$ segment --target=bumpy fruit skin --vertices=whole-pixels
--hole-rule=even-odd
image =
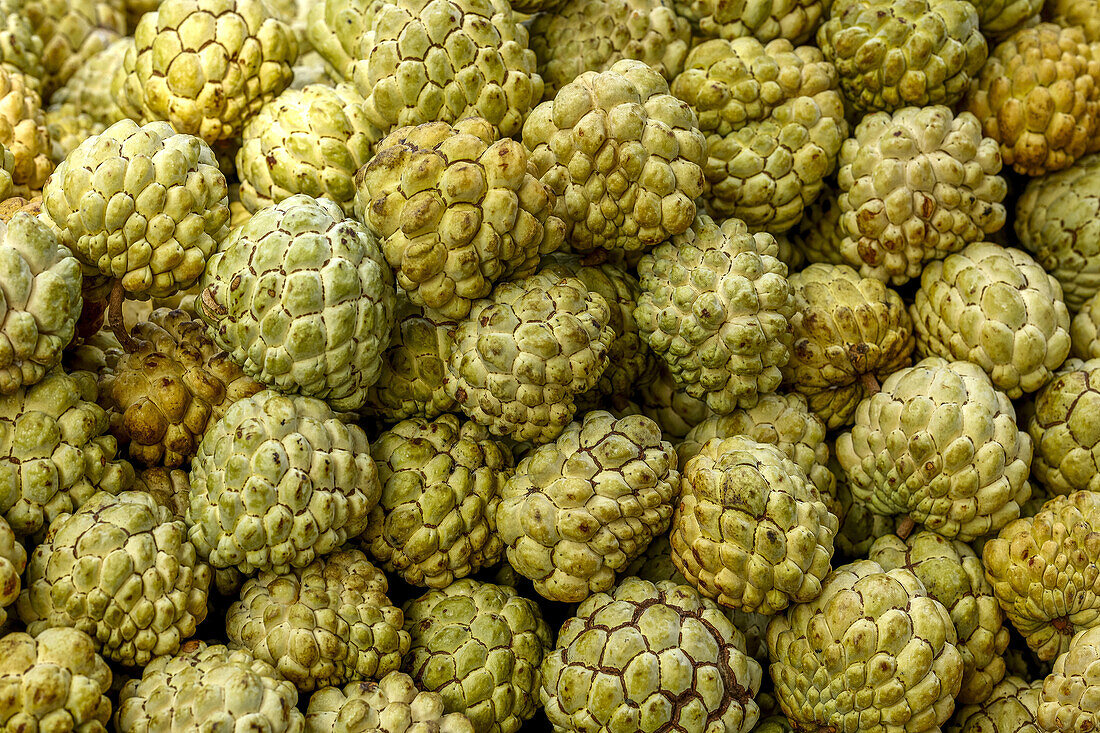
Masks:
[[[94,640],[82,632],[71,628],[47,629],[36,636],[23,633],[11,633],[0,638],[0,688],[4,703],[0,716],[0,725],[7,731],[70,731],[82,733],[105,733],[111,716],[111,703],[107,696],[112,680],[112,673],[106,662],[96,653]]]
[[[115,722],[119,733],[156,733],[206,728],[234,733],[262,730],[266,733],[304,733],[304,716],[296,708],[298,697],[295,687],[266,662],[254,658],[248,651],[196,641],[188,643],[176,656],[160,656],[144,668],[140,679],[131,679],[121,690]]]
[[[306,35],[305,40],[320,55],[333,78],[340,80],[351,80],[352,64],[358,56],[358,43],[373,18],[373,12],[381,3],[376,0],[320,0],[312,4],[307,14]]]
[[[665,438],[675,444],[685,437],[691,429],[713,414],[705,401],[694,398],[677,384],[672,372],[662,360],[657,365],[656,374],[652,381],[643,384],[638,391],[639,403],[635,404],[623,398],[614,401],[613,410],[620,417],[630,414],[643,414],[652,419],[659,425]]]
[[[120,279],[128,294],[140,298],[167,296],[192,286],[202,275],[208,259],[228,233],[229,214],[226,182],[208,145],[194,136],[176,133],[167,122],[155,122],[142,126],[126,118],[80,144],[49,178],[43,191],[43,210],[60,232],[60,241],[96,274]]]
[[[1029,411],[1027,428],[1036,448],[1032,463],[1032,474],[1051,494],[1067,494],[1079,490],[1100,491],[1100,470],[1096,456],[1097,445],[1100,441],[1100,359],[1085,361],[1069,360],[1063,368],[1035,397],[1033,409]]]
[[[21,542],[16,538],[7,521],[0,517],[0,627],[4,626],[8,618],[7,608],[15,603],[19,595],[21,586],[20,579],[26,566],[27,558],[27,553]]]
[[[272,665],[302,692],[363,679],[378,679],[399,668],[402,656],[409,650],[409,634],[403,630],[404,615],[387,597],[388,585],[386,578],[359,550],[342,550],[313,561],[310,565],[280,575],[266,570],[243,584],[240,600],[231,606],[225,619],[228,640],[249,650],[255,657]]]
[[[22,0],[3,0],[0,4],[0,66],[10,70],[19,72],[27,76],[31,85],[40,87],[42,79],[45,75],[42,56],[44,45],[41,37],[26,14],[21,12]]]
[[[957,705],[981,703],[990,697],[995,687],[1005,675],[1006,667],[1003,654],[1009,642],[1009,630],[1004,624],[1004,615],[985,576],[981,558],[964,542],[947,540],[932,532],[922,531],[911,535],[904,541],[894,534],[883,536],[872,545],[867,559],[878,563],[886,571],[903,568],[912,572],[924,585],[929,595],[942,603],[949,613],[957,634],[957,649],[962,658],[963,670],[961,687],[956,699]]]
[[[1020,506],[1031,496],[1028,471],[1033,446],[1027,433],[1018,428],[1015,411],[1006,394],[997,390],[979,367],[968,362],[950,362],[932,357],[894,373],[883,382],[881,391],[860,403],[852,430],[839,436],[835,448],[855,499],[869,503],[872,511],[885,515],[907,514],[914,521],[947,538],[968,541],[1000,529],[1020,515]]]
[[[25,212],[18,212],[6,223],[0,221],[0,288],[4,309],[0,316],[0,394],[9,395],[44,378],[47,372],[60,363],[63,350],[73,338],[83,303],[81,292],[82,278],[80,265],[68,248],[60,244],[54,233],[38,219]]]
[[[1075,637],[1067,650],[1055,660],[1052,672],[1043,682],[1036,718],[1039,728],[1046,733],[1083,733],[1095,729],[1100,714],[1095,701],[1100,680],[1096,664],[1100,656],[1100,630],[1093,626]]]
[[[831,509],[839,519],[839,529],[834,539],[835,553],[836,557],[852,561],[866,558],[874,542],[882,536],[894,534],[900,522],[893,516],[875,513],[867,502],[853,495],[848,479],[834,453],[830,462],[830,466],[836,478],[836,498]]]
[[[437,693],[420,691],[416,687],[413,679],[406,674],[394,671],[377,681],[353,682],[342,689],[331,687],[321,689],[311,696],[306,714],[306,733],[474,733],[474,729],[467,717],[459,713],[446,713],[443,698]]]
[[[979,241],[945,260],[930,263],[925,269],[910,312],[915,327],[918,354],[970,361],[988,372],[994,385],[1014,400],[1026,392],[1034,392],[1050,380],[1070,352],[1070,319],[1057,280],[1046,272],[1024,251]]]
[[[1080,158],[1069,168],[1031,179],[1017,203],[1015,229],[1021,245],[1033,255],[1038,263],[1059,281],[1067,307],[1073,312],[1080,311],[1087,301],[1100,291],[1100,153]]]
[[[138,472],[130,490],[144,492],[152,496],[158,505],[167,508],[174,517],[183,518],[189,503],[190,483],[188,472],[180,469],[169,469],[161,467],[152,467]]]
[[[93,637],[102,656],[128,666],[143,666],[156,656],[175,654],[206,616],[211,570],[198,556],[195,546],[188,540],[186,524],[146,493],[128,491],[115,495],[100,492],[71,515],[60,515],[51,525],[45,541],[34,550],[28,563],[27,585],[18,602],[18,613],[32,635],[53,627],[74,627]]]
[[[610,308],[610,325],[615,335],[608,349],[608,364],[595,387],[583,396],[580,409],[595,408],[601,398],[630,394],[640,385],[652,380],[655,375],[657,360],[641,338],[633,313],[642,290],[637,279],[626,267],[607,262],[596,265],[584,265],[584,259],[577,255],[561,253],[543,258],[542,264],[554,271],[579,278],[589,290],[602,296]]]
[[[781,233],[796,225],[805,207],[814,201],[823,187],[823,179],[835,170],[838,152],[849,131],[835,70],[813,46],[794,47],[789,40],[777,39],[766,44],[747,36],[733,40],[712,40],[693,47],[686,61],[684,72],[672,81],[671,92],[691,106],[707,139],[704,200],[711,214],[721,219],[735,217],[743,220],[753,229]]]
[[[370,450],[377,465],[382,489],[380,503],[373,509],[361,541],[383,568],[413,585],[439,588],[497,562],[505,549],[494,525],[502,487],[513,469],[512,453],[505,444],[492,438],[487,428],[451,415],[443,415],[432,421],[421,418],[407,419],[380,435]]]
[[[825,441],[826,427],[821,419],[809,411],[805,397],[797,393],[783,394],[762,395],[756,405],[747,409],[739,409],[726,415],[708,417],[690,430],[676,447],[681,470],[713,437],[723,439],[741,435],[761,443],[773,444],[801,468],[827,504],[835,497],[836,479],[828,468],[829,448]]]
[[[777,249],[772,234],[750,234],[744,222],[731,218],[720,226],[706,215],[699,215],[691,229],[645,255],[637,265],[642,291],[634,316],[643,339],[669,366],[675,379],[689,396],[704,401],[713,412],[726,415],[739,407],[751,407],[762,394],[775,391],[782,380],[781,368],[789,358],[792,335],[789,319],[794,314],[794,305],[785,265],[776,258]]]
[[[134,470],[128,462],[116,459],[117,440],[108,433],[108,415],[96,403],[95,375],[85,372],[67,373],[57,367],[34,385],[0,398],[0,514],[7,520],[17,537],[37,535],[60,515],[73,512],[100,490],[115,494],[129,486],[134,478]]]
[[[357,170],[368,162],[371,156],[371,146],[381,138],[381,132],[367,120],[363,107],[363,99],[350,84],[310,84],[301,89],[287,89],[263,106],[243,124],[241,147],[236,154],[236,169],[241,182],[241,201],[248,210],[253,212],[299,193],[318,198],[324,196],[337,202],[346,214],[350,215],[355,192],[354,177]]]
[[[238,365],[208,337],[204,324],[183,311],[164,308],[152,311],[147,320],[135,325],[130,332],[138,348],[130,353],[121,347],[107,351],[105,364],[98,374],[100,404],[111,413],[112,432],[123,443],[129,443],[129,455],[135,462],[150,466],[180,467],[190,461],[207,426],[221,418],[230,404],[264,389],[264,385],[246,376]]]
[[[543,663],[541,696],[555,733],[623,729],[627,730],[746,733],[751,730],[760,713],[755,697],[761,685],[761,665],[745,654],[743,637],[719,608],[692,588],[666,581],[656,583],[628,577],[609,593],[599,593],[587,599],[563,625],[556,646]]]
[[[14,154],[14,166],[11,172],[13,182],[23,190],[39,190],[55,167],[50,155],[52,150],[41,98],[29,78],[19,72],[0,67],[0,142]]]
[[[468,316],[457,325],[443,388],[472,420],[488,427],[494,435],[509,436],[518,441],[550,442],[571,422],[575,411],[575,396],[594,387],[607,364],[607,351],[615,335],[610,324],[610,308],[601,295],[589,291],[581,280],[550,271],[519,280],[498,283],[490,297],[475,302]]]
[[[973,113],[982,123],[984,133],[999,143],[1004,163],[1022,174],[1035,176],[1069,167],[1078,158],[1097,149],[1096,132],[1100,121],[1100,54],[1091,49],[1081,29],[1076,27],[1062,28],[1048,22],[1020,29],[995,47],[963,104],[963,108]]]
[[[1095,42],[1100,41],[1100,7],[1094,2],[1074,2],[1070,0],[1049,0],[1040,4],[1043,10],[1043,17],[1062,27],[1081,27],[1088,42]]]
[[[293,77],[292,64],[298,55],[298,42],[290,28],[271,14],[262,0],[164,0],[156,11],[144,14],[134,33],[134,46],[128,50],[124,61],[125,77],[121,88],[129,104],[140,110],[142,121],[167,120],[178,132],[198,136],[210,144],[238,136],[246,119],[290,85]]]
[[[286,396],[267,390],[233,403],[223,418],[209,428],[192,463],[190,478],[192,489],[186,519],[191,540],[214,568],[236,567],[246,575],[262,569],[282,574],[307,565],[315,559],[336,549],[365,529],[369,512],[379,499],[380,485],[364,431],[355,424],[345,424],[323,401],[301,396]]]
[[[603,72],[587,71],[561,88],[553,99],[539,104],[523,126],[523,140],[539,177],[557,196],[554,211],[569,227],[569,242],[574,251],[600,249],[645,250],[689,229],[696,214],[695,200],[702,193],[704,181],[702,167],[706,157],[706,140],[690,107],[670,94],[667,80],[643,61],[622,59]]]
[[[374,236],[358,222],[346,218],[337,203],[298,194],[256,213],[242,228],[233,230],[209,261],[198,306],[212,338],[250,376],[285,392],[326,399],[336,410],[357,410],[365,401],[368,387],[377,380],[381,367],[380,357],[392,329],[395,294],[393,278]]]
[[[1006,614],[1039,658],[1048,661],[1067,651],[1076,632],[1095,626],[1100,618],[1100,581],[1095,570],[1100,523],[1100,495],[1083,491],[1050,499],[1036,516],[1021,518],[1004,527],[996,538],[986,543],[983,552],[986,576]]]
[[[538,60],[538,69],[544,83],[544,96],[552,99],[559,89],[587,71],[605,71],[622,58],[642,61],[661,73],[669,82],[681,71],[690,46],[691,29],[687,20],[676,13],[673,0],[580,0],[563,3],[558,10],[537,15],[530,23],[530,45]]]
[[[771,662],[770,672],[782,710],[799,731],[823,728],[883,732],[898,729],[919,733],[937,731],[950,716],[963,674],[963,661],[956,647],[956,633],[947,609],[930,595],[915,574],[903,568],[888,571],[868,559],[837,568],[826,577],[821,596],[813,602],[795,605],[768,626],[767,640]],[[889,697],[880,693],[885,689],[891,690]]]
[[[49,98],[49,107],[47,111],[67,107],[79,113],[88,115],[91,119],[105,127],[125,117],[112,88],[113,78],[121,70],[127,49],[132,43],[132,38],[124,37],[116,40],[83,63],[63,86],[56,90]]]
[[[1071,355],[1084,360],[1100,358],[1100,291],[1094,296],[1087,300],[1072,320],[1070,329],[1071,339]]]
[[[721,0],[672,0],[677,13],[691,21],[693,27],[702,37],[717,37],[730,40],[750,35],[765,43],[777,38],[787,39],[794,44],[802,44],[812,38],[821,20],[824,9],[829,4],[818,0],[736,0],[732,3]]]
[[[711,440],[684,466],[680,488],[680,501],[673,519],[671,537],[673,564],[705,595],[726,606],[750,612],[774,615],[793,603],[811,601],[821,592],[821,581],[829,571],[838,523],[802,469],[776,447],[739,436]]]
[[[536,448],[520,462],[514,475],[506,481],[496,513],[496,526],[507,548],[508,561],[518,572],[534,581],[535,590],[548,599],[577,603],[593,593],[605,591],[614,584],[615,574],[642,552],[652,539],[667,530],[673,513],[673,500],[679,484],[676,455],[670,443],[662,440],[658,424],[640,414],[617,419],[606,411],[593,411],[568,427],[554,443]]]
[[[983,136],[980,122],[967,111],[955,116],[947,106],[900,108],[892,114],[878,113],[867,115],[856,127],[854,137],[846,141],[840,152],[839,187],[840,224],[845,235],[839,246],[843,259],[867,276],[900,284],[919,275],[926,262],[943,257],[1002,229],[1007,214],[1002,203],[1008,187],[1001,175],[1001,157],[996,140]]]
[[[494,127],[483,118],[467,118],[452,125],[436,122],[397,129],[378,144],[378,153],[355,175],[355,214],[380,240],[387,261],[394,270],[398,283],[412,302],[452,319],[465,317],[473,300],[488,296],[498,279],[527,277],[538,268],[539,256],[557,250],[563,240],[565,225],[552,211],[556,199],[549,187],[537,179],[533,160],[519,141],[500,138]]]
[[[362,30],[353,36],[355,28],[337,29],[335,33],[347,35],[351,61],[344,72],[365,98],[369,119],[385,134],[400,126],[413,126],[431,122],[454,123],[472,115],[486,119],[503,138],[518,134],[526,117],[542,96],[544,84],[536,71],[536,57],[528,47],[528,32],[515,16],[507,0],[372,0],[362,16]],[[337,24],[347,16],[338,16]]]
[[[442,695],[446,712],[457,712],[466,715],[477,733],[514,733],[537,712],[541,663],[552,647],[552,634],[535,602],[518,596],[513,589],[463,578],[442,590],[433,590],[405,604],[405,627],[413,639],[403,668],[414,678],[418,688]]]
[[[948,733],[1039,733],[1036,720],[1044,679],[1029,683],[1021,677],[1009,676],[1002,680],[982,704],[958,705],[951,724],[943,729]]]
[[[862,277],[851,266],[814,264],[789,277],[796,310],[791,320],[793,339],[790,362],[783,368],[784,381],[806,397],[810,408],[831,428],[838,428],[850,423],[860,401],[876,391],[880,382],[898,369],[909,366],[915,343],[911,319],[900,296],[877,279]]]
[[[17,11],[25,16],[42,42],[41,60],[43,65],[42,92],[46,98],[56,89],[65,83],[91,58],[125,33],[124,0],[19,0]]]
[[[413,417],[434,418],[457,407],[455,401],[443,388],[448,362],[454,346],[452,334],[458,322],[425,312],[422,308],[411,303],[400,289],[397,293],[394,326],[391,332],[387,349],[381,354],[381,367],[378,379],[369,389],[361,412],[394,422]]]
[[[830,19],[817,31],[817,41],[827,60],[835,64],[846,102],[856,112],[892,111],[906,106],[953,105],[963,97],[971,81],[982,69],[988,53],[986,42],[979,30],[978,14],[974,6],[965,0],[845,0],[834,4]]]
[[[845,235],[840,223],[841,212],[835,187],[826,186],[814,202],[804,209],[802,217],[796,226],[787,232],[786,236],[792,247],[800,253],[809,263],[846,264],[841,252],[841,244]]]

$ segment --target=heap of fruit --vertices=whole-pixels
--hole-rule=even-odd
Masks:
[[[0,733],[61,733],[1093,733],[1100,725],[1100,4],[1095,0],[238,0],[0,0]]]

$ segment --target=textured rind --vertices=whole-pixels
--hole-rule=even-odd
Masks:
[[[42,99],[31,79],[20,72],[0,67],[0,142],[14,155],[14,165],[10,171],[13,183],[23,191],[38,191],[54,169],[54,164],[50,157],[52,150]]]
[[[774,393],[761,396],[756,405],[747,409],[739,409],[726,415],[708,417],[691,429],[676,446],[681,470],[711,438],[726,438],[741,435],[762,443],[773,444],[802,469],[828,505],[835,497],[836,479],[828,467],[830,450],[825,441],[826,427],[821,419],[809,411],[805,397],[797,393],[785,394]]]
[[[128,444],[130,457],[139,464],[175,468],[189,463],[207,426],[222,417],[230,404],[264,389],[264,385],[248,377],[207,335],[205,325],[184,311],[161,308],[152,312],[147,319],[132,326],[131,336],[137,344],[136,350],[129,352],[120,347],[106,351],[104,366],[98,372],[99,404],[110,413],[113,434],[124,444]]]
[[[43,68],[42,93],[47,98],[59,87],[63,85],[90,59],[127,32],[124,14],[125,0],[19,0],[18,12],[25,16],[42,42],[41,55]]]
[[[1036,720],[1043,683],[1041,679],[1031,683],[1020,677],[1008,676],[1001,681],[982,704],[958,705],[950,724],[944,728],[945,733],[1039,733]]]
[[[311,4],[307,14],[306,39],[311,47],[322,56],[334,79],[347,81],[351,79],[353,64],[358,54],[358,42],[371,23],[374,10],[386,0],[319,0]]]
[[[1100,358],[1100,291],[1094,296],[1086,301],[1071,321],[1070,333],[1071,337],[1071,355],[1084,360]]]
[[[996,140],[983,136],[979,120],[967,111],[954,116],[947,106],[901,108],[890,114],[883,112],[866,115],[840,150],[839,189],[840,225],[845,236],[839,245],[842,257],[864,275],[899,284],[918,276],[926,263],[946,256],[999,231],[1005,222],[1006,181],[1000,175],[1001,157]]]
[[[207,323],[211,338],[251,377],[286,392],[324,399],[338,410],[356,410],[364,404],[369,386],[377,380],[381,369],[381,355],[391,331],[396,297],[393,278],[374,235],[356,220],[347,219],[337,203],[298,194],[254,214],[245,225],[232,231],[208,263],[198,304],[200,317]]]
[[[130,106],[139,110],[143,121],[166,120],[179,132],[198,136],[210,144],[238,136],[246,119],[290,85],[293,77],[292,64],[298,56],[298,41],[289,26],[272,15],[262,0],[164,0],[156,11],[145,14],[134,31],[134,46],[127,50],[124,62],[125,77],[121,90]]]
[[[474,729],[467,717],[459,713],[445,713],[443,697],[436,693],[418,691],[412,678],[402,672],[394,671],[377,681],[352,682],[342,689],[331,687],[320,689],[310,697],[305,721],[307,733],[474,733]]]
[[[443,415],[432,421],[421,418],[407,419],[381,434],[370,450],[377,466],[382,489],[380,503],[373,509],[360,542],[385,569],[413,585],[442,589],[452,582],[498,562],[505,548],[495,528],[495,517],[502,487],[513,470],[513,456],[506,444],[492,438],[487,428],[451,415]]]
[[[1056,7],[1060,4],[1049,0],[967,0],[976,7],[982,32],[990,42],[1001,39],[1018,29],[1038,22],[1039,13],[1045,4],[1046,8]],[[1087,7],[1088,3],[1066,3],[1078,7]],[[1065,28],[1079,23],[1061,23]]]
[[[381,496],[376,467],[370,455],[366,434],[358,425],[345,423],[321,400],[299,396],[286,396],[266,390],[233,403],[223,418],[209,428],[192,463],[190,477],[192,490],[186,517],[191,541],[216,570],[235,566],[247,575],[263,569],[278,573],[309,565],[314,559],[336,549],[365,529],[370,510]]]
[[[94,640],[82,632],[71,628],[47,629],[34,637],[24,633],[10,633],[0,638],[0,688],[3,692],[4,703],[0,718],[0,724],[6,731],[72,731],[76,733],[106,733],[111,714],[111,703],[107,696],[112,680],[112,673],[106,662],[96,653]]]
[[[877,279],[862,277],[852,267],[818,263],[788,277],[797,310],[791,319],[793,338],[790,359],[783,370],[785,383],[806,397],[810,409],[832,430],[850,424],[860,401],[876,391],[879,383],[898,369],[909,366],[915,342],[911,319],[900,296]]]
[[[54,627],[74,627],[95,638],[97,650],[106,658],[128,666],[143,666],[159,655],[173,655],[206,617],[208,590],[213,572],[198,556],[195,546],[188,540],[186,524],[146,493],[128,491],[115,495],[99,492],[72,515],[61,515],[54,520],[44,542],[36,547],[27,564],[27,585],[17,604],[19,615],[32,635]]]
[[[1004,393],[996,390],[985,373],[976,365],[931,357],[891,375],[882,383],[882,391],[859,403],[853,428],[836,439],[836,453],[855,499],[869,503],[870,510],[883,515],[905,514],[927,528],[949,539],[968,541],[998,530],[1020,516],[1020,507],[1032,494],[1027,478],[1032,455],[1032,439],[1017,426],[1015,408]]]
[[[1031,475],[1052,494],[1059,495],[1081,490],[1100,491],[1100,468],[1097,464],[1097,445],[1100,441],[1100,358],[1087,361],[1070,360],[1036,396],[1028,417],[1027,429],[1035,445]]]
[[[552,601],[579,602],[593,593],[606,591],[615,583],[615,573],[625,568],[653,539],[669,528],[680,478],[676,455],[670,443],[662,440],[658,424],[640,414],[617,419],[606,411],[592,411],[566,428],[554,443],[537,447],[520,462],[514,475],[505,482],[496,514],[496,526],[507,549],[508,561],[516,571],[534,581],[535,590]]]
[[[434,418],[445,412],[457,409],[455,401],[443,388],[448,362],[454,345],[451,333],[457,325],[455,321],[428,313],[422,308],[411,303],[402,290],[397,291],[394,326],[391,332],[387,349],[381,354],[381,367],[377,381],[368,388],[366,400],[360,411],[365,414],[377,416],[388,421],[396,422],[413,417]]]
[[[93,273],[121,280],[122,286],[131,296],[142,298],[168,296],[193,285],[202,275],[208,259],[228,233],[229,214],[226,182],[208,145],[194,136],[176,133],[167,122],[153,122],[143,126],[125,118],[80,144],[56,169],[43,190],[43,212],[60,231],[59,239]]]
[[[63,350],[73,338],[83,302],[81,292],[82,278],[80,265],[69,249],[61,244],[48,226],[26,212],[19,212],[6,222],[0,222],[0,299],[4,303],[0,315],[0,394],[8,395],[42,380],[49,371],[60,363]]]
[[[831,17],[817,31],[817,41],[826,59],[835,64],[842,92],[849,107],[856,112],[892,111],[906,106],[953,105],[963,97],[971,81],[983,68],[988,52],[986,41],[979,31],[978,15],[974,6],[965,0],[844,0],[833,3]]]
[[[688,104],[698,117],[700,130],[706,135],[705,186],[703,197],[709,212],[718,219],[733,217],[744,220],[752,229],[780,233],[793,227],[822,190],[824,178],[835,170],[839,151],[849,131],[835,69],[814,46],[795,47],[783,38],[764,44],[752,37],[710,40],[693,47],[686,60],[684,71],[672,81],[671,92]]]
[[[731,218],[719,227],[708,215],[699,215],[692,228],[644,256],[637,267],[642,290],[634,316],[642,336],[651,349],[667,363],[677,384],[690,396],[705,401],[710,410],[721,415],[756,404],[759,395],[777,390],[782,378],[780,369],[789,359],[792,334],[789,320],[794,311],[794,301],[787,278],[786,266],[774,256],[778,251],[772,234],[750,234],[744,222]]]
[[[637,395],[639,402],[634,403],[624,397],[613,401],[612,410],[620,417],[630,414],[643,414],[652,419],[659,425],[665,438],[675,444],[685,437],[691,429],[713,414],[706,402],[690,396],[677,384],[672,372],[662,359],[658,364],[653,379],[641,385]]]
[[[134,470],[126,460],[116,460],[117,441],[108,433],[108,415],[95,402],[97,395],[95,374],[77,371],[67,374],[60,368],[54,368],[37,384],[0,398],[0,512],[19,538],[38,535],[60,515],[73,512],[100,490],[115,494],[129,487],[134,479]]]
[[[727,733],[749,733],[760,712],[754,698],[760,689],[762,673],[759,663],[744,653],[744,639],[721,610],[691,587],[666,581],[656,583],[628,577],[608,593],[599,593],[588,598],[563,625],[555,648],[543,661],[541,696],[555,733],[622,729],[629,730],[723,731]]]
[[[589,291],[581,280],[552,271],[498,284],[489,298],[475,301],[468,316],[458,324],[454,336],[454,348],[447,365],[444,389],[473,421],[488,427],[494,435],[509,436],[516,440],[546,443],[557,437],[572,420],[576,409],[575,396],[594,388],[607,364],[607,351],[615,335],[610,325],[610,308],[601,295]]]
[[[919,733],[933,733],[949,719],[962,677],[963,661],[956,647],[956,632],[946,607],[930,596],[916,575],[902,568],[886,572],[875,562],[864,560],[837,568],[825,578],[822,594],[813,602],[792,606],[785,615],[777,616],[769,626],[767,636],[773,683],[783,712],[799,730],[833,729],[867,731],[877,733],[898,729]],[[892,690],[888,697],[880,693],[885,689]]]
[[[115,722],[119,733],[143,733],[156,730],[194,730],[203,727],[234,733],[248,733],[259,730],[269,733],[304,733],[304,716],[296,708],[298,697],[295,687],[267,663],[256,659],[246,650],[191,641],[178,655],[158,657],[145,667],[140,678],[129,680],[121,690]]]
[[[465,714],[477,733],[514,733],[537,712],[541,663],[552,647],[552,633],[535,602],[518,595],[514,589],[464,578],[441,590],[433,590],[405,604],[405,628],[413,638],[404,666],[421,690],[440,693],[445,711]]]
[[[676,13],[673,0],[580,0],[562,3],[557,11],[538,14],[530,22],[530,45],[538,61],[538,69],[544,83],[544,97],[552,99],[558,90],[586,71],[605,71],[620,59],[627,58],[645,62],[670,81],[680,72],[691,44],[691,28],[687,20]]]
[[[524,123],[522,138],[539,177],[556,194],[554,213],[567,224],[569,244],[576,252],[600,249],[645,250],[689,229],[696,214],[695,199],[702,195],[707,144],[692,108],[669,93],[668,83],[658,71],[635,59],[622,59],[603,72],[587,71],[560,89],[552,100],[541,103]]]
[[[190,483],[188,472],[180,469],[169,469],[161,467],[152,467],[139,471],[130,490],[149,493],[157,504],[168,509],[174,517],[183,518],[189,503]]]
[[[542,80],[536,71],[536,56],[528,47],[528,30],[516,18],[507,0],[372,0],[360,16],[361,32],[354,34],[354,27],[336,30],[337,35],[346,34],[349,39],[340,46],[348,50],[351,61],[342,67],[364,97],[367,116],[384,134],[398,127],[434,122],[450,124],[474,115],[486,119],[503,138],[515,135],[544,92]]]
[[[844,238],[844,231],[840,224],[841,212],[838,200],[838,193],[835,185],[826,185],[813,203],[805,208],[802,217],[796,226],[787,232],[786,236],[793,247],[801,253],[809,263],[846,264],[841,252],[841,243]]]
[[[1074,637],[1067,650],[1056,659],[1052,671],[1043,682],[1036,717],[1039,729],[1047,733],[1083,733],[1094,730],[1100,717],[1095,701],[1100,683],[1100,672],[1096,663],[1100,658],[1100,629],[1094,627],[1086,630]]]
[[[882,536],[894,534],[900,521],[893,516],[878,514],[871,510],[868,502],[853,496],[847,476],[841,467],[833,450],[830,465],[836,480],[836,499],[831,509],[839,519],[839,529],[834,539],[835,557],[851,561],[866,558],[874,542]]]
[[[608,348],[608,364],[594,387],[582,396],[578,396],[580,410],[594,409],[600,398],[631,394],[640,385],[653,380],[658,361],[641,338],[634,316],[634,310],[641,292],[640,284],[630,269],[611,263],[586,265],[580,256],[561,253],[543,257],[542,262],[546,272],[552,271],[573,276],[582,281],[589,290],[603,296],[610,309],[609,325],[615,334]]]
[[[1068,168],[1031,179],[1017,202],[1015,222],[1015,231],[1023,248],[1029,251],[1040,265],[1060,282],[1067,308],[1076,314],[1085,303],[1100,291],[1100,154],[1093,154],[1079,159]]]
[[[1009,629],[1004,624],[1004,615],[985,576],[981,558],[964,542],[947,540],[931,532],[923,531],[912,534],[905,541],[892,534],[881,537],[870,548],[868,559],[878,563],[886,571],[903,568],[913,572],[924,585],[929,595],[942,603],[949,613],[957,634],[957,649],[962,658],[963,670],[961,687],[956,699],[956,705],[977,704],[987,700],[1006,673],[1006,666],[1002,655],[1009,644]]]
[[[258,659],[269,663],[302,692],[363,679],[379,679],[398,669],[409,646],[409,634],[403,630],[404,614],[387,598],[388,583],[384,575],[359,550],[341,550],[313,561],[310,565],[281,575],[266,570],[243,584],[239,600],[231,606],[226,617],[226,638],[250,651]]]
[[[982,122],[984,134],[999,142],[1004,164],[1012,166],[1018,173],[1034,176],[1066,168],[1085,153],[1100,150],[1100,137],[1096,135],[1100,121],[1100,53],[1088,44],[1080,28],[1061,28],[1048,22],[1017,30],[994,48],[962,105]]]
[[[0,66],[26,75],[31,85],[39,87],[44,76],[43,54],[44,44],[31,21],[21,10],[23,0],[3,0],[0,4]]]
[[[120,71],[127,49],[132,42],[130,37],[121,37],[83,63],[63,86],[56,90],[49,99],[48,111],[61,107],[71,106],[80,113],[88,115],[96,122],[105,128],[125,117],[111,86],[115,75]]]
[[[240,198],[245,207],[252,212],[300,193],[316,198],[324,196],[339,203],[345,214],[350,215],[355,194],[354,176],[357,170],[369,161],[373,144],[382,138],[380,131],[365,118],[362,98],[351,85],[342,83],[333,85],[309,84],[300,89],[287,89],[265,104],[244,123],[235,164],[241,183]]]
[[[538,177],[534,159],[519,141],[500,137],[496,129],[484,118],[470,117],[451,125],[440,121],[396,129],[378,144],[376,155],[355,174],[355,215],[379,238],[385,257],[410,301],[448,318],[459,319],[469,312],[473,300],[489,296],[494,283],[505,278],[522,278],[536,272],[540,256],[558,250],[564,238],[565,224],[554,211],[555,195]]]
[[[917,352],[921,355],[971,361],[987,372],[995,386],[1014,399],[1040,388],[1051,379],[1070,352],[1070,318],[1057,280],[1046,272],[1026,252],[986,242],[978,242],[944,260],[930,263],[924,270],[910,312],[916,332]]]
[[[730,2],[723,0],[672,0],[676,12],[689,20],[702,37],[717,37],[729,40],[751,35],[764,43],[780,37],[796,44],[802,44],[812,38],[829,3],[822,0],[737,0]]]
[[[822,578],[829,572],[838,522],[802,469],[777,447],[740,436],[710,440],[684,465],[680,485],[680,500],[671,526],[672,563],[705,595],[722,605],[753,613],[776,614],[792,603],[808,602],[819,596]]]
[[[1071,0],[1046,0],[1045,3],[1038,3],[1042,8],[1044,18],[1062,27],[1081,27],[1088,42],[1095,42],[1100,41],[1100,7],[1094,2],[1075,2]],[[1033,4],[1037,0],[1030,0]]]
[[[0,627],[4,626],[8,618],[7,608],[13,605],[18,598],[21,587],[21,578],[27,562],[27,553],[23,545],[16,537],[6,520],[0,517]]]
[[[1050,661],[1067,651],[1076,632],[1097,625],[1100,614],[1100,576],[1097,572],[1097,548],[1100,537],[1096,529],[1100,524],[1100,495],[1090,492],[1076,492],[1070,495],[1053,497],[1034,517],[1021,518],[1004,527],[996,538],[986,543],[982,553],[986,575],[1006,615],[1041,660]]]

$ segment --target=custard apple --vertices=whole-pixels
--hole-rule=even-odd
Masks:
[[[460,713],[446,713],[442,697],[436,693],[419,691],[412,678],[402,672],[394,671],[377,681],[353,682],[343,688],[329,687],[317,691],[311,696],[305,717],[306,733],[474,733],[474,729],[466,716]]]
[[[1027,428],[1036,448],[1032,463],[1032,476],[1053,494],[1068,494],[1079,490],[1100,491],[1100,469],[1097,445],[1100,441],[1100,359],[1086,361],[1070,360],[1054,378],[1038,392],[1028,416]]]

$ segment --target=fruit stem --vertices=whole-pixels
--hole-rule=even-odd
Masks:
[[[872,372],[866,372],[861,375],[860,380],[863,390],[863,396],[864,398],[872,396],[882,390],[879,382]]]
[[[138,346],[125,327],[123,312],[124,290],[120,280],[116,279],[113,284],[108,305],[108,322],[113,333],[127,353],[137,352]]]
[[[896,530],[896,534],[901,540],[906,540],[915,527],[916,523],[910,516],[906,516],[898,525]]]

